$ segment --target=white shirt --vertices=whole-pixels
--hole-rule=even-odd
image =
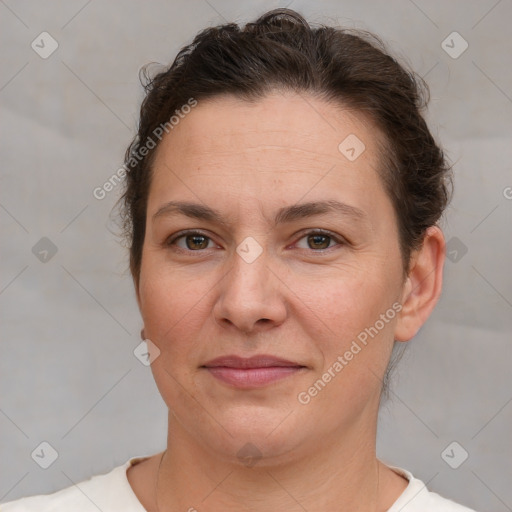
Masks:
[[[128,480],[126,472],[129,467],[147,458],[146,456],[132,458],[122,465],[115,468],[108,473],[95,476],[82,482],[51,494],[32,496],[9,502],[0,505],[0,512],[99,512],[146,512],[133,490]],[[394,471],[404,476],[409,482],[408,486],[387,512],[475,512],[475,511],[455,503],[427,490],[425,484],[407,471],[400,468],[392,467]]]

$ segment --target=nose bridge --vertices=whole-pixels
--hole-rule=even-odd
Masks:
[[[254,239],[248,237],[239,244],[230,259],[231,268],[223,281],[214,311],[217,320],[233,324],[245,332],[251,331],[256,325],[272,323],[279,324],[284,320],[286,312],[280,285],[270,268],[272,264],[271,257],[268,251]],[[266,321],[258,324],[261,319]]]
[[[232,268],[231,272],[227,275],[230,286],[237,295],[243,296],[245,300],[249,302],[259,300],[268,292],[269,276],[271,273],[268,267],[270,263],[268,251],[264,250],[263,246],[252,237],[247,237],[237,246],[236,251],[231,260]]]

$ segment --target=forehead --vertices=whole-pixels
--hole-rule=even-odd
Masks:
[[[378,176],[381,135],[370,120],[358,112],[304,93],[276,92],[251,102],[228,95],[201,101],[163,138],[156,151],[148,208],[155,211],[156,203],[184,197],[205,203],[213,200],[220,202],[243,192],[245,197],[272,202],[295,202],[307,194],[307,200],[318,200],[328,192],[343,192],[343,198],[364,204],[378,203],[377,195],[386,196]]]
[[[357,144],[357,152],[365,148],[364,160],[375,166],[378,153],[377,145],[382,136],[367,116],[344,105],[326,101],[304,92],[275,91],[262,98],[250,102],[231,95],[224,95],[199,101],[197,106],[176,125],[168,136],[164,137],[157,153],[168,150],[172,144],[175,156],[185,156],[189,159],[200,159],[204,153],[216,153],[220,157],[223,153],[256,150],[277,150],[286,148],[292,158],[315,159],[320,155],[324,158],[339,162],[340,158],[353,157],[350,153],[342,153],[350,147],[339,147],[347,138]]]

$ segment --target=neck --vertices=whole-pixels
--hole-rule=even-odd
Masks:
[[[375,452],[375,431],[361,430],[357,424],[348,432],[334,432],[315,444],[309,452],[296,450],[278,457],[264,457],[246,466],[235,460],[230,460],[208,447],[199,445],[170,412],[169,417],[168,448],[161,461],[156,496],[159,511],[172,511],[231,512],[249,508],[255,512],[274,510],[291,510],[314,512],[330,510],[373,511],[388,509],[382,507],[383,497],[389,498],[389,492],[383,493],[382,480],[389,481],[388,469],[377,460]],[[386,474],[381,475],[383,467]]]

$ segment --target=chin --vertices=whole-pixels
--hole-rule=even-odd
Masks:
[[[202,441],[220,457],[230,463],[236,463],[251,467],[257,462],[260,467],[282,464],[289,462],[298,455],[297,449],[308,441],[307,424],[303,422],[297,423],[298,417],[285,408],[276,411],[262,411],[260,406],[251,411],[246,408],[233,409],[232,413],[215,417],[224,428],[215,423],[215,426],[211,424],[211,417],[202,426],[210,425],[201,435]]]
[[[222,443],[218,438],[215,448],[216,455],[225,460],[229,463],[252,468],[256,465],[261,468],[266,467],[273,467],[292,462],[293,458],[297,456],[296,447],[299,442],[290,436],[287,431],[284,435],[268,436],[268,432],[254,433],[249,435],[244,432],[240,432],[231,437],[227,436]]]

